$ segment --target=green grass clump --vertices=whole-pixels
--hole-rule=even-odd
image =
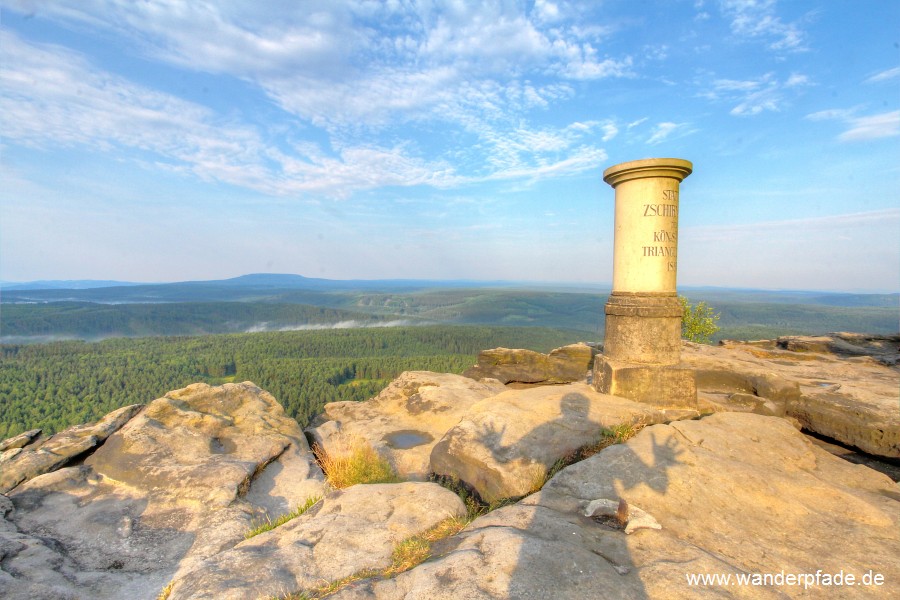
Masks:
[[[624,423],[608,428],[603,428],[599,438],[596,442],[584,446],[557,460],[549,470],[541,483],[532,491],[538,491],[543,485],[564,468],[593,456],[611,445],[623,443],[633,437],[646,425],[642,422],[635,423]]]
[[[320,501],[323,497],[318,495],[307,498],[303,505],[299,506],[289,513],[283,514],[278,517],[273,521],[266,517],[266,522],[261,524],[244,534],[245,539],[249,539],[255,536],[273,529],[303,514]]]
[[[431,557],[433,543],[451,536],[455,535],[473,520],[473,515],[467,515],[463,517],[448,517],[427,531],[404,540],[395,546],[392,557],[392,565],[382,573],[382,577],[390,577],[413,568]]]
[[[330,455],[320,445],[314,445],[313,450],[319,463],[325,474],[326,480],[334,489],[342,489],[356,484],[397,483],[403,480],[398,476],[388,461],[382,457],[367,443],[359,439],[339,440],[335,443],[335,449]]]

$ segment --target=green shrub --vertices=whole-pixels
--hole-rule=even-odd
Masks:
[[[679,297],[683,308],[682,325],[682,338],[692,342],[703,343],[709,343],[712,335],[719,331],[717,323],[720,317],[719,313],[714,313],[713,309],[704,302],[698,302],[695,306],[690,304],[686,296]]]

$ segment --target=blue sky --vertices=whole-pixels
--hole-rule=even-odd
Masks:
[[[224,278],[252,272],[277,272],[338,279],[410,278],[609,282],[612,276],[613,190],[602,182],[602,170],[616,163],[648,157],[680,157],[694,162],[694,172],[681,186],[678,284],[785,289],[896,291],[900,288],[900,146],[900,1],[675,0],[571,2],[253,1],[0,0],[0,153],[0,280],[107,279],[154,281]]]

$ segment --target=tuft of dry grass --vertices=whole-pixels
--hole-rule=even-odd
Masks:
[[[462,517],[452,516],[443,520],[433,527],[420,534],[413,536],[402,541],[395,546],[392,558],[392,565],[382,573],[382,577],[390,577],[411,569],[429,559],[432,554],[432,544],[440,540],[456,535],[474,519],[474,515],[467,515]]]
[[[167,600],[171,593],[174,586],[174,581],[171,581],[165,586],[158,596],[156,600]]]
[[[330,454],[317,444],[312,447],[319,464],[325,473],[326,480],[334,489],[342,489],[356,484],[391,483],[402,482],[388,461],[382,457],[368,444],[362,440],[354,438],[338,444],[338,450]]]
[[[324,583],[316,588],[283,596],[280,600],[320,600],[358,581],[375,578],[389,578],[415,567],[431,557],[433,543],[456,534],[466,526],[473,519],[469,517],[454,517],[446,518],[430,529],[422,533],[403,540],[395,545],[392,556],[392,564],[386,568],[381,570],[365,569],[331,582]]]
[[[299,506],[290,512],[279,516],[274,521],[267,519],[267,521],[253,528],[244,535],[245,539],[249,539],[255,536],[273,529],[305,513],[322,499],[322,496],[312,496],[307,499],[303,505]]]
[[[395,546],[392,556],[392,564],[381,574],[386,577],[390,577],[408,570],[420,564],[431,557],[431,543],[422,536],[414,536],[402,541]]]

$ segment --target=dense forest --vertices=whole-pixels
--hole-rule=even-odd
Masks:
[[[543,352],[576,341],[589,341],[583,332],[534,328],[459,326],[440,326],[340,329],[179,337],[120,338],[96,342],[70,341],[26,345],[8,344],[0,346],[0,439],[37,427],[52,433],[74,424],[94,421],[115,408],[136,403],[146,403],[170,391],[200,381],[213,384],[250,380],[273,394],[289,413],[304,426],[328,402],[343,400],[363,400],[376,394],[404,370],[429,370],[460,373],[473,364],[478,350],[500,346],[527,348]]]

